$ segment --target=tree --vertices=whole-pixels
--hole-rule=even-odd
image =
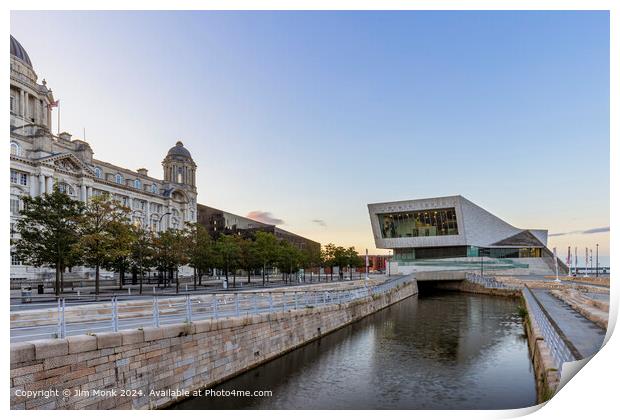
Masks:
[[[363,259],[359,255],[357,251],[356,251],[354,247],[350,247],[345,250],[345,255],[349,269],[349,276],[351,281],[352,279],[353,268],[361,267],[364,263]]]
[[[154,254],[153,233],[140,226],[134,227],[134,240],[131,246],[131,261],[137,272],[139,277],[139,294],[143,294],[144,272],[152,266]]]
[[[260,263],[262,271],[262,279],[263,287],[265,284],[265,275],[267,267],[274,263],[277,257],[278,239],[271,233],[260,231],[256,233],[255,242],[257,257]]]
[[[251,273],[254,269],[259,268],[261,264],[258,253],[258,249],[255,241],[248,238],[242,238],[239,243],[240,247],[240,266],[246,271],[247,275],[247,283],[250,284],[251,282]]]
[[[280,241],[278,248],[277,265],[283,274],[283,278],[286,272],[286,277],[290,282],[290,277],[292,273],[297,271],[300,263],[301,257],[299,249],[295,246],[285,241]]]
[[[55,292],[57,296],[65,288],[62,279],[62,271],[76,262],[80,257],[76,254],[74,246],[78,240],[77,226],[79,217],[83,209],[83,203],[74,200],[54,186],[53,192],[36,197],[23,197],[24,209],[20,213],[22,217],[17,221],[16,228],[19,238],[14,241],[15,251],[19,259],[30,265],[37,267],[48,266],[55,269]]]
[[[344,276],[343,267],[347,266],[349,261],[347,251],[344,247],[340,246],[334,247],[332,259],[333,261],[333,265],[339,267],[339,279],[342,281]]]
[[[196,280],[198,280],[198,285],[202,285],[202,277],[211,268],[217,265],[215,245],[209,233],[205,227],[197,223],[189,225],[187,233],[188,249],[188,265],[194,269],[194,287],[196,290]]]
[[[162,272],[169,273],[168,280],[171,280],[172,274],[175,274],[176,284],[176,292],[179,293],[179,284],[178,271],[179,267],[187,263],[189,259],[188,254],[185,249],[186,241],[186,232],[178,229],[169,229],[159,233],[157,237],[154,241],[154,255],[155,263]]]
[[[335,266],[337,265],[335,257],[336,249],[337,247],[333,243],[329,243],[324,246],[322,253],[322,259],[325,265],[330,268],[330,280],[333,281],[333,271]]]
[[[235,269],[239,261],[241,250],[239,243],[239,238],[234,235],[222,235],[217,239],[216,248],[221,260],[221,267],[224,271],[226,280],[228,282],[230,269]],[[233,277],[233,288],[236,284],[236,274]]]
[[[119,289],[122,289],[125,277],[125,273],[130,267],[131,263],[132,245],[135,239],[136,232],[134,226],[130,224],[128,215],[129,209],[125,207],[122,211],[125,212],[125,217],[120,217],[116,220],[108,224],[107,229],[109,236],[111,253],[108,258],[104,260],[103,268],[118,273],[119,279]]]
[[[88,267],[95,268],[95,294],[98,295],[100,291],[100,267],[111,266],[120,258],[127,256],[129,248],[126,242],[125,230],[129,229],[129,209],[107,196],[96,196],[91,198],[80,218],[78,226],[79,238],[75,246],[82,258],[82,262]],[[119,240],[118,235],[124,235]],[[119,248],[119,243],[123,244]]]

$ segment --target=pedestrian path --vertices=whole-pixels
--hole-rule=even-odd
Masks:
[[[546,289],[532,289],[531,291],[557,326],[568,340],[580,354],[581,358],[586,358],[597,352],[602,346],[606,331],[583,316],[573,309],[567,304],[554,296]]]

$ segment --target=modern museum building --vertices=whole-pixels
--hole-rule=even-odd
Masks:
[[[521,229],[513,226],[461,196],[454,196],[368,204],[373,235],[377,248],[392,249],[391,269],[404,274],[417,271],[454,270],[482,270],[498,274],[553,274],[555,270],[553,254],[547,247],[547,230],[537,229]],[[566,272],[566,266],[558,260],[559,272]]]

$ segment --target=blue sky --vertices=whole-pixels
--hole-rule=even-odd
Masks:
[[[40,78],[45,78],[61,103],[61,129],[81,139],[84,128],[97,158],[131,168],[147,167],[155,176],[161,176],[161,162],[168,148],[181,138],[198,164],[199,202],[244,215],[254,211],[268,212],[285,223],[281,227],[321,241],[374,249],[366,204],[372,202],[461,194],[519,228],[547,228],[552,233],[569,233],[549,238],[562,254],[567,246],[592,247],[599,242],[602,255],[608,255],[609,232],[574,233],[609,226],[609,17],[607,12],[409,12],[12,12],[11,32],[26,48]]]

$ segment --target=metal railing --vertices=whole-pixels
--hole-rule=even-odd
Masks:
[[[168,324],[189,323],[200,320],[274,313],[307,308],[322,307],[334,304],[344,304],[371,296],[383,294],[411,280],[410,276],[393,277],[380,285],[356,287],[347,289],[287,291],[277,291],[261,290],[249,292],[201,295],[161,295],[155,294],[149,299],[126,300],[119,304],[118,298],[114,296],[90,305],[58,298],[56,308],[47,303],[30,303],[31,308],[41,304],[41,310],[21,311],[11,322],[11,341],[26,341],[47,338],[64,338],[71,335],[108,332],[149,327],[157,327]]]
[[[542,335],[550,350],[551,355],[555,363],[559,373],[561,375],[563,363],[577,360],[568,346],[566,340],[561,337],[561,334],[552,323],[548,316],[544,312],[541,305],[528,287],[524,287],[522,291],[525,299],[531,312],[530,315],[534,320],[538,326]]]

